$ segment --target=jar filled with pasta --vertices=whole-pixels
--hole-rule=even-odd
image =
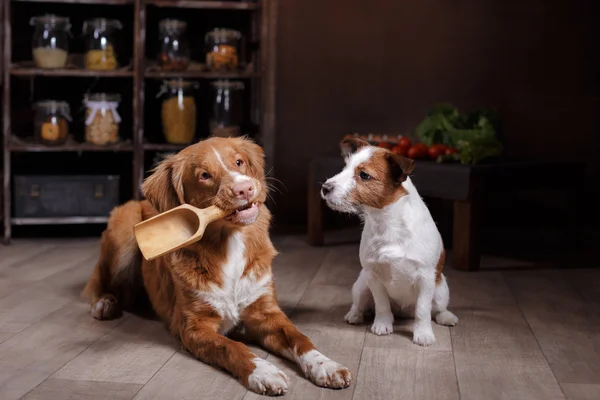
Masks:
[[[166,71],[182,71],[187,69],[190,62],[190,51],[186,34],[187,27],[187,23],[183,21],[174,19],[164,19],[159,22],[159,30],[160,50],[157,62],[161,70]]]
[[[119,140],[119,126],[121,119],[117,109],[121,99],[119,94],[97,93],[89,94],[84,97],[84,104],[86,108],[85,118],[85,137],[87,142],[98,145],[105,145],[117,143]]]
[[[173,79],[175,80],[164,81],[160,91],[157,97],[164,96],[161,109],[163,132],[166,142],[174,144],[190,144],[194,139],[196,128],[196,103],[193,92],[197,85],[195,82],[181,79]]]
[[[219,80],[212,82],[214,92],[213,111],[212,116],[209,122],[209,127],[211,136],[222,137],[234,137],[241,135],[241,125],[243,117],[243,102],[242,95],[244,88],[244,83],[240,81]]]
[[[35,138],[38,143],[49,145],[59,145],[63,144],[67,141],[69,133],[68,123],[71,122],[70,107],[65,101],[46,100],[35,102],[34,107],[35,116],[34,120],[35,132]]]
[[[66,67],[68,56],[70,30],[71,26],[69,18],[49,14],[40,16],[32,17],[29,24],[35,28],[32,40],[32,55],[36,67],[46,69],[54,69]]]
[[[239,31],[228,29],[221,29],[217,28],[205,34],[205,41],[207,46],[206,59],[206,63],[208,68],[213,71],[229,71],[237,69],[239,66],[240,41],[242,36]]]
[[[118,20],[101,18],[94,19],[85,21],[83,25],[82,32],[86,37],[85,58],[85,65],[86,69],[95,70],[113,70],[118,69],[119,65],[115,50],[115,46],[116,34],[118,30],[122,29],[122,25]]]

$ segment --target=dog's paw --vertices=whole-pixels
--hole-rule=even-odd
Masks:
[[[112,295],[105,295],[91,306],[90,313],[93,318],[100,320],[108,320],[113,319],[120,316],[120,310],[116,300]]]
[[[290,379],[279,368],[261,358],[256,357],[253,361],[256,367],[255,368],[248,378],[248,389],[256,393],[264,395],[281,395],[287,392]]]
[[[459,320],[458,317],[451,312],[447,310],[439,313],[435,316],[435,320],[437,324],[447,326],[456,326]]]
[[[344,319],[347,323],[352,324],[360,324],[364,322],[364,317],[363,313],[353,306],[345,316]]]
[[[434,344],[436,340],[432,329],[430,328],[416,328],[413,335],[413,343],[423,346],[428,346]]]
[[[384,314],[376,315],[374,322],[371,327],[371,332],[377,335],[388,335],[393,333],[393,326],[394,318],[393,314],[389,313],[390,314]]]
[[[306,377],[318,386],[339,389],[348,387],[352,380],[352,375],[349,369],[323,355],[318,350],[311,350],[300,357],[300,366]]]

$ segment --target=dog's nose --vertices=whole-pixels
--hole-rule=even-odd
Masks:
[[[252,183],[253,182],[244,182],[236,184],[235,184],[232,190],[235,197],[238,198],[244,199],[248,201],[252,196],[254,191],[254,187]]]
[[[327,195],[333,190],[334,186],[332,183],[327,182],[323,184],[322,187],[321,191],[323,196],[325,196]]]

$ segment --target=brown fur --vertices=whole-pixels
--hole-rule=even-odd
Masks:
[[[251,274],[257,278],[271,273],[271,263],[277,253],[269,239],[270,211],[262,205],[256,223],[242,226],[221,219],[209,225],[201,241],[152,261],[147,261],[142,258],[133,235],[133,225],[183,203],[204,207],[214,204],[225,209],[233,208],[232,178],[222,166],[212,148],[217,148],[228,170],[241,172],[253,178],[259,201],[264,202],[268,193],[264,173],[264,153],[258,145],[241,138],[212,138],[188,147],[163,161],[142,185],[147,201],[131,201],[113,210],[100,244],[100,257],[83,293],[91,299],[91,315],[98,319],[109,319],[117,317],[122,309],[126,309],[139,293],[146,293],[154,310],[172,334],[179,338],[186,349],[200,360],[225,369],[247,386],[249,376],[255,368],[252,359],[256,357],[247,346],[217,333],[222,318],[209,304],[198,298],[195,292],[211,290],[211,285],[221,286],[223,282],[220,268],[225,263],[228,237],[236,230],[242,230],[245,238],[246,260],[244,275]],[[278,306],[272,283],[269,292],[243,311],[241,317],[242,323],[247,332],[275,354],[299,356],[315,348],[309,339],[297,330]],[[203,181],[199,178],[206,172],[212,175],[210,181]],[[236,159],[244,160],[241,167],[236,165]]]
[[[435,281],[436,285],[441,283],[442,279],[442,274],[445,262],[446,254],[445,250],[443,247],[441,252],[440,257],[436,266],[436,277]]]
[[[368,161],[357,166],[355,172],[355,178],[357,182],[356,189],[351,193],[352,203],[364,205],[375,208],[382,208],[394,202],[407,193],[402,184],[414,168],[414,161],[405,157],[397,155],[386,149],[382,148],[376,148],[372,156]],[[342,141],[340,146],[342,151],[342,155],[346,158],[351,154],[356,152],[362,148],[370,145],[366,142],[355,138],[350,138]],[[371,178],[367,180],[361,179],[360,174],[362,172],[368,174]]]

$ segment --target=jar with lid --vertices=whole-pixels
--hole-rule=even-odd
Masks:
[[[219,80],[212,82],[214,93],[213,113],[209,123],[209,127],[211,136],[224,137],[233,137],[241,134],[241,126],[243,115],[242,95],[244,88],[244,83],[239,81]]]
[[[49,14],[45,15],[32,17],[29,24],[35,28],[32,40],[32,54],[36,67],[46,69],[64,68],[67,63],[70,31],[71,26],[69,18]]]
[[[121,118],[117,110],[121,99],[119,94],[100,93],[86,94],[83,102],[86,108],[85,118],[85,137],[87,142],[98,145],[116,144],[119,140],[119,126]]]
[[[116,34],[118,30],[122,29],[122,25],[118,20],[101,18],[84,21],[82,32],[86,37],[85,46],[85,68],[92,70],[113,70],[117,69],[119,65],[115,49]]]
[[[174,19],[164,19],[159,22],[159,33],[160,49],[157,62],[161,70],[166,71],[182,71],[188,68],[190,61],[190,50],[186,32],[187,28],[187,23],[183,21]]]
[[[221,29],[217,28],[205,34],[205,41],[207,46],[206,59],[206,63],[208,68],[213,71],[229,71],[237,69],[239,65],[240,40],[242,36],[239,31],[228,29]]]
[[[192,142],[194,138],[196,130],[196,103],[193,94],[194,89],[198,87],[196,83],[192,81],[187,81],[179,78],[174,80],[164,81],[160,91],[156,97],[164,96],[161,109],[163,132],[165,138],[168,143],[177,144],[188,144]]]
[[[59,145],[63,144],[67,141],[69,132],[68,123],[71,122],[70,107],[65,101],[45,100],[34,103],[34,110],[35,116],[34,120],[35,132],[35,138],[38,143],[49,145]]]

